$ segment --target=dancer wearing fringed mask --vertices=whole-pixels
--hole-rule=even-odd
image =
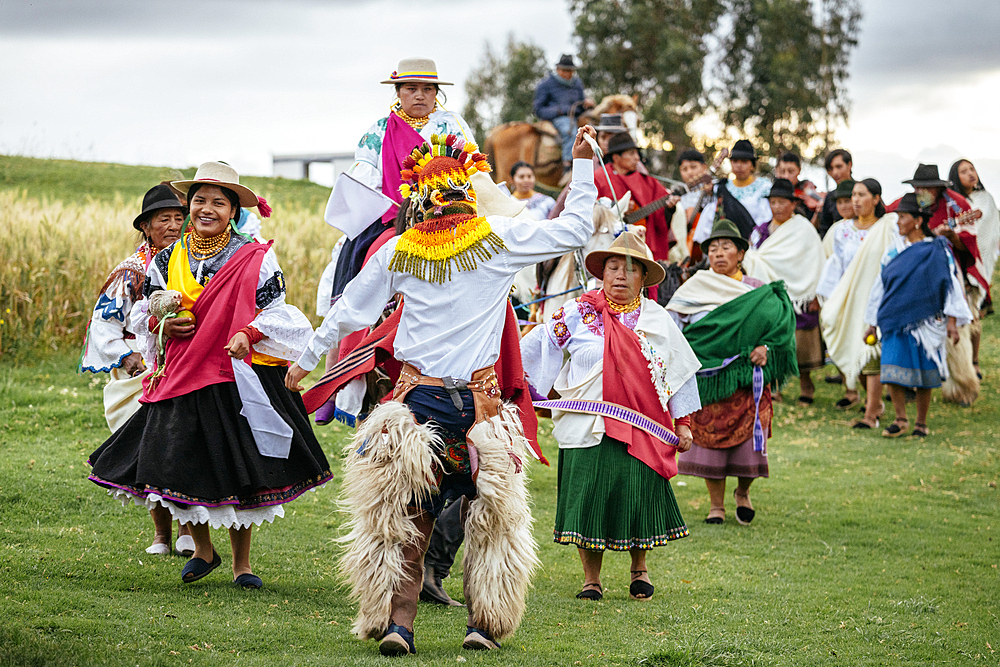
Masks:
[[[240,185],[237,172],[224,163],[210,162],[200,166],[194,179],[171,184],[189,197],[190,217],[178,240],[157,254],[148,268],[144,291],[148,299],[148,312],[131,318],[147,344],[144,358],[156,360],[156,369],[145,381],[141,408],[90,456],[92,481],[109,489],[116,498],[150,509],[165,507],[173,518],[190,525],[195,548],[181,575],[184,584],[200,580],[223,562],[213,546],[209,528],[229,528],[234,582],[242,588],[260,588],[263,580],[251,571],[250,554],[252,526],[283,516],[282,504],[331,479],[329,465],[311,429],[300,395],[289,392],[282,382],[287,361],[296,358],[311,335],[310,323],[300,311],[285,302],[284,279],[271,244],[259,244],[235,231],[244,207],[258,207],[265,216],[271,210],[247,187]]]
[[[523,464],[529,448],[515,410],[501,403],[493,365],[498,359],[510,288],[518,269],[581,248],[593,232],[592,211],[596,199],[591,148],[583,141],[584,127],[575,139],[573,187],[563,217],[541,222],[477,214],[477,197],[469,176],[490,168],[476,146],[454,135],[436,136],[404,161],[402,194],[410,199],[416,215],[415,225],[377,251],[335,304],[298,362],[289,369],[285,385],[294,390],[329,348],[347,334],[373,324],[394,294],[402,295],[404,304],[394,342],[394,357],[405,363],[391,401],[374,409],[346,450],[344,500],[349,511],[347,549],[339,565],[360,605],[352,631],[361,638],[380,638],[380,652],[387,655],[415,654],[414,623],[423,576],[422,560],[436,517],[447,499],[463,494],[472,499],[467,516],[463,586],[468,610],[465,649],[494,649],[519,626],[532,573],[538,564]]]

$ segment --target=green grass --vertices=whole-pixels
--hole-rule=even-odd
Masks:
[[[163,167],[34,158],[0,155],[0,190],[21,191],[34,198],[68,202],[100,201],[112,203],[119,199],[140,211],[143,194],[162,180],[178,180],[193,178],[197,166],[181,169]],[[329,188],[308,181],[250,176],[241,178],[241,182],[271,201],[277,200],[285,204],[294,202],[303,207],[321,211],[329,195]]]
[[[723,527],[704,525],[708,497],[699,479],[676,477],[675,490],[692,535],[653,552],[648,563],[658,591],[648,604],[627,600],[628,557],[609,554],[605,567],[606,598],[597,604],[574,600],[582,577],[575,550],[552,544],[556,470],[534,466],[532,487],[542,562],[520,631],[496,654],[464,654],[469,663],[530,665],[877,665],[998,664],[1000,643],[998,483],[1000,458],[996,440],[999,382],[988,377],[981,400],[968,410],[933,403],[930,438],[892,440],[852,432],[831,405],[839,389],[822,384],[815,407],[776,406],[776,436],[769,443],[772,477],[752,487],[758,517],[750,528],[736,525],[731,516]],[[57,355],[30,366],[0,365],[0,579],[4,604],[0,612],[0,665],[301,665],[382,664],[374,643],[352,639],[349,630],[353,609],[334,573],[339,518],[334,503],[338,480],[288,505],[286,517],[256,532],[252,557],[266,589],[254,593],[235,590],[225,567],[192,586],[179,583],[182,558],[146,556],[152,523],[137,507],[122,508],[86,479],[86,456],[107,436],[101,408],[101,380],[72,373],[73,359]],[[422,605],[416,622],[419,664],[453,664],[462,653],[463,611]],[[330,425],[316,430],[334,465],[348,428]],[[997,369],[997,319],[987,320],[983,368]],[[558,454],[543,420],[544,452],[554,461]],[[453,597],[462,594],[458,575],[444,582]],[[229,541],[217,530],[216,543],[225,561]]]

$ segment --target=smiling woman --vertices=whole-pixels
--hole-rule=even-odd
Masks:
[[[157,511],[163,510],[191,528],[195,551],[181,573],[184,584],[198,580],[222,563],[212,544],[209,528],[228,527],[232,546],[234,581],[243,588],[260,588],[263,581],[252,572],[249,557],[252,525],[283,516],[282,504],[330,479],[329,465],[311,429],[301,398],[282,385],[287,360],[297,358],[313,330],[301,312],[285,302],[284,279],[273,249],[235,231],[243,207],[258,206],[258,196],[240,183],[238,174],[226,164],[203,163],[193,179],[171,184],[188,195],[192,214],[177,240],[154,257],[144,283],[149,308],[133,309],[134,330],[146,340],[147,358],[154,358],[157,340],[163,341],[156,371],[145,384],[140,409],[91,455],[92,481],[109,489],[118,499]],[[191,312],[194,317],[175,316],[179,308]]]

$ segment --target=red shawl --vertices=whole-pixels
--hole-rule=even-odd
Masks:
[[[256,291],[260,269],[264,256],[272,244],[248,243],[239,249],[209,281],[191,309],[196,319],[195,334],[187,339],[168,339],[165,344],[165,374],[151,393],[148,389],[149,376],[143,382],[144,392],[140,402],[149,403],[165,400],[189,393],[213,384],[235,381],[231,359],[224,348],[237,331],[252,322],[256,314]],[[251,355],[247,355],[246,362],[250,363]]]
[[[400,306],[391,316],[363,339],[351,352],[345,356],[311,388],[302,395],[308,413],[314,412],[354,378],[360,377],[379,366],[395,384],[402,364],[394,358],[394,339],[404,305]],[[520,334],[513,308],[509,304],[501,341],[500,356],[495,366],[503,399],[512,402],[518,407],[525,435],[541,462],[549,465],[537,442],[538,423],[524,377],[520,353]]]
[[[669,412],[662,407],[648,371],[648,362],[642,352],[638,336],[611,313],[603,291],[595,290],[581,295],[580,300],[592,306],[604,320],[604,347],[603,401],[632,409],[659,423],[669,429],[674,430],[674,424]],[[610,437],[627,444],[629,454],[643,462],[664,478],[669,479],[677,474],[675,449],[641,430],[621,421],[605,417],[605,433]]]

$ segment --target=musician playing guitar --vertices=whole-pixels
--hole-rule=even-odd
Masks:
[[[978,303],[969,303],[974,312],[989,293],[989,279],[983,275],[984,269],[976,239],[975,220],[982,215],[981,211],[974,210],[963,196],[949,187],[950,183],[940,178],[937,165],[919,164],[913,178],[902,182],[913,186],[920,208],[931,210],[932,215],[927,225],[936,234],[945,236],[949,240],[969,287],[979,291],[974,297]],[[886,207],[888,211],[895,211],[898,201]]]
[[[626,223],[646,226],[645,240],[656,260],[668,260],[669,250],[676,242],[668,224],[668,215],[673,216],[679,197],[670,194],[658,180],[640,171],[641,158],[637,147],[629,133],[625,132],[611,136],[604,159],[614,194],[603,169],[595,172],[595,180],[599,197],[604,197],[621,199],[626,192],[631,192],[631,200],[635,205],[634,210],[626,215]]]

